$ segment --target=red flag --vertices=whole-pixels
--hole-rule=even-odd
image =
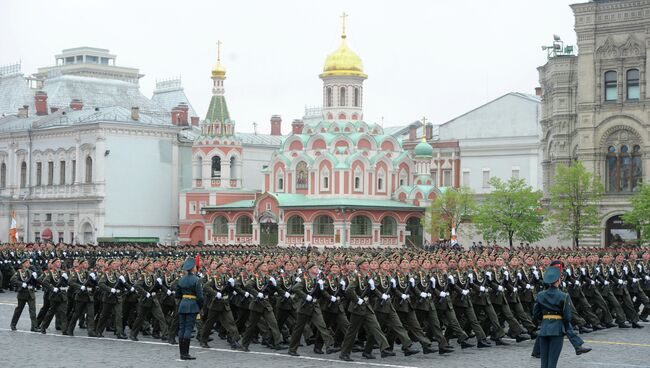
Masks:
[[[195,258],[195,263],[197,272],[200,268],[200,254],[197,254]]]

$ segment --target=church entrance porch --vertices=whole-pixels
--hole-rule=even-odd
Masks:
[[[260,225],[260,245],[270,245],[274,246],[278,244],[278,224],[274,223],[264,223]]]
[[[420,247],[423,245],[423,229],[421,223],[420,218],[416,217],[411,217],[407,220],[406,227],[406,245],[409,246],[413,245]]]
[[[640,237],[638,231],[632,226],[624,222],[620,215],[615,215],[607,220],[605,228],[605,247],[624,247],[637,245]]]

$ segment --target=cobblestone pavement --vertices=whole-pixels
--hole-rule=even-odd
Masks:
[[[76,330],[77,336],[73,337],[63,336],[51,326],[47,335],[29,332],[29,321],[27,308],[23,313],[16,332],[9,331],[9,323],[16,301],[14,292],[0,293],[0,345],[4,351],[0,360],[0,367],[23,367],[28,366],[51,367],[83,367],[87,366],[124,367],[248,367],[264,368],[283,367],[353,368],[358,367],[418,368],[435,366],[450,367],[497,367],[502,368],[539,367],[539,360],[530,357],[533,345],[530,341],[503,347],[494,347],[480,350],[473,348],[462,350],[456,346],[456,352],[445,356],[434,354],[405,357],[400,353],[391,358],[370,360],[363,359],[360,353],[353,354],[354,362],[342,362],[337,359],[338,355],[315,355],[310,347],[302,347],[298,350],[302,357],[290,357],[284,352],[277,353],[258,345],[252,345],[249,353],[230,350],[226,343],[217,338],[211,343],[212,349],[201,349],[194,340],[191,353],[197,357],[197,361],[185,362],[178,360],[178,348],[142,335],[139,342],[112,339],[112,333],[104,333],[108,338],[101,339],[85,337],[84,330]],[[645,324],[646,328],[639,330],[622,330],[615,328],[581,336],[594,351],[577,357],[566,339],[560,361],[560,367],[575,367],[650,368],[650,324]],[[39,293],[37,299],[40,305],[43,295]]]

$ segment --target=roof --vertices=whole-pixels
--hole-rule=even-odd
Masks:
[[[449,124],[458,119],[462,117],[472,113],[484,107],[509,96],[513,96],[530,101],[530,102],[541,103],[541,99],[537,96],[518,92],[510,92],[483,104],[456,117],[440,125],[445,125]]]
[[[5,76],[0,75],[0,114],[16,114],[21,107],[28,104],[30,113],[34,111],[34,92],[29,87],[23,74],[18,73]]]
[[[241,141],[242,145],[260,145],[275,146],[279,147],[282,143],[283,138],[287,138],[285,136],[281,136],[266,134],[244,133],[237,132],[236,135]]]
[[[213,95],[210,102],[207,114],[205,119],[210,122],[218,121],[223,122],[230,120],[228,109],[225,97],[221,95]]]
[[[189,116],[198,116],[186,95],[183,88],[179,86],[179,87],[172,88],[156,89],[153,94],[151,101],[155,103],[159,106],[166,111],[170,111],[181,103],[185,103],[190,107],[188,112]]]
[[[421,210],[420,207],[393,200],[365,199],[338,197],[310,198],[306,195],[300,194],[272,193],[268,193],[277,199],[279,206],[284,208],[291,207],[309,208],[324,207],[342,207],[365,208],[407,209],[408,210]]]
[[[233,202],[226,204],[221,205],[205,206],[201,208],[203,209],[209,210],[226,209],[242,209],[253,208],[254,206],[255,201],[253,200],[242,200],[234,202]]]

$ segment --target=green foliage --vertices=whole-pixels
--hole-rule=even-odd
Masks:
[[[638,192],[631,199],[632,210],[622,216],[624,222],[631,225],[635,226],[641,234],[641,242],[647,244],[650,240],[650,185],[643,184]]]
[[[554,183],[550,188],[550,205],[551,211],[550,218],[558,235],[563,239],[572,239],[574,246],[578,247],[581,238],[588,235],[597,235],[600,231],[600,217],[598,213],[598,204],[602,198],[603,192],[603,187],[599,180],[586,170],[581,161],[577,161],[570,166],[559,164],[556,168]]]
[[[455,226],[457,233],[462,221],[467,220],[471,220],[476,208],[475,200],[469,188],[465,187],[457,189],[448,189],[433,201],[426,213],[424,227],[431,234],[436,235],[440,238],[450,238],[451,230]]]
[[[506,182],[496,177],[492,177],[488,183],[494,188],[480,205],[474,219],[478,232],[482,234],[485,239],[492,240],[502,239],[507,240],[512,247],[514,238],[522,241],[534,242],[544,238],[545,228],[541,220],[543,213],[539,203],[543,193],[539,191],[533,191],[531,186],[526,185],[525,180],[513,178]]]

